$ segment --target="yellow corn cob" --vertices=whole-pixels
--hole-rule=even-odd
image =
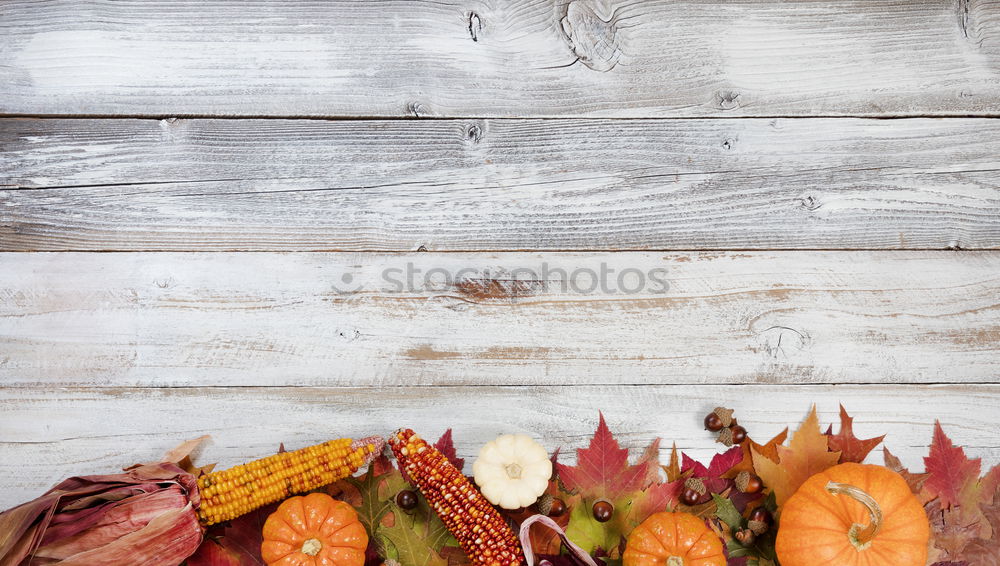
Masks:
[[[384,440],[380,437],[370,437],[356,441],[348,438],[337,439],[291,452],[283,452],[228,469],[206,474],[198,478],[200,498],[199,516],[203,524],[210,525],[236,518],[265,505],[282,500],[291,495],[313,490],[351,475],[368,463],[384,449]]]
[[[443,454],[418,436],[411,429],[397,431],[388,442],[397,459],[400,467],[418,487],[429,503],[462,547],[474,566],[523,566],[525,561],[522,549],[515,534],[493,506]]]

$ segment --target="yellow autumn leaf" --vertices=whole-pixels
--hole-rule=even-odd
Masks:
[[[782,506],[808,478],[837,464],[841,453],[829,451],[827,436],[821,432],[814,405],[809,414],[796,432],[792,435],[789,446],[777,446],[778,462],[773,461],[752,449],[754,466],[757,473],[775,495],[777,504]]]

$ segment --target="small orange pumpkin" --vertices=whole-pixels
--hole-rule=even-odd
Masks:
[[[267,566],[363,566],[368,539],[367,531],[360,522],[354,509],[345,502],[336,500],[325,494],[313,493],[287,499],[266,519],[263,529],[262,557]]]
[[[783,506],[775,550],[782,566],[814,566],[818,564],[859,565],[925,566],[930,529],[923,507],[899,474],[881,466],[846,463],[828,469],[809,478]]]
[[[658,512],[649,517],[629,534],[625,551],[623,555],[623,566],[726,566],[727,562],[720,538],[707,526],[703,520],[691,514],[679,512]]]

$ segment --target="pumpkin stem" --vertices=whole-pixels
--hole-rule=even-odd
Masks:
[[[666,566],[684,566],[684,562],[683,558],[676,556],[667,557]]]
[[[879,505],[871,495],[859,488],[852,485],[834,482],[830,481],[826,486],[826,490],[830,493],[836,495],[842,494],[850,497],[864,505],[870,514],[870,524],[866,526],[856,523],[852,525],[848,535],[853,545],[859,550],[863,550],[869,547],[871,542],[880,530],[883,522],[883,514]]]
[[[323,546],[321,541],[315,538],[311,538],[304,541],[301,550],[302,553],[311,556],[315,556],[321,551]]]

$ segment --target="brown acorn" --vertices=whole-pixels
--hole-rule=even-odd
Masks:
[[[613,517],[614,507],[610,502],[604,499],[600,499],[593,504],[592,513],[595,520],[602,523],[608,522]]]
[[[397,495],[395,499],[396,505],[402,509],[407,510],[413,510],[417,505],[417,497],[415,492],[410,490],[402,490]]]
[[[708,493],[703,481],[699,478],[688,478],[684,484],[684,488],[680,496],[680,502],[689,506],[693,506],[706,501]]]
[[[747,471],[741,471],[735,479],[735,484],[738,490],[743,493],[752,494],[758,493],[763,487],[761,479],[757,476]]]

